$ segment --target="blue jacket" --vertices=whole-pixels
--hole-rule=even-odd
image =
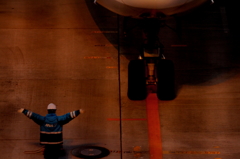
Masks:
[[[60,116],[58,116],[54,113],[47,114],[46,116],[42,116],[31,111],[24,109],[23,112],[25,115],[31,119],[40,126],[40,144],[62,144],[63,142],[62,132],[63,130],[63,125],[66,124],[76,117],[80,114],[80,112],[79,110],[73,111],[64,115]]]

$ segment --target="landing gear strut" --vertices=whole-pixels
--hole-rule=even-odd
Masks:
[[[157,20],[151,20],[152,21],[145,22],[143,27],[145,40],[143,51],[138,60],[134,60],[130,61],[128,68],[128,95],[129,99],[134,100],[143,100],[147,97],[147,93],[150,91],[157,94],[158,98],[161,100],[171,100],[175,98],[175,84],[174,69],[174,65],[172,61],[165,59],[163,53],[163,48],[162,44],[158,41],[158,31],[160,27],[160,22]],[[151,90],[148,89],[151,88]]]

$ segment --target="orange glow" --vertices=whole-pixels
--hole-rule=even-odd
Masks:
[[[161,134],[160,123],[160,119],[158,105],[158,99],[156,94],[154,93],[150,93],[147,98],[146,101],[147,112],[148,128],[149,149],[150,153],[150,159],[162,159],[162,145]]]

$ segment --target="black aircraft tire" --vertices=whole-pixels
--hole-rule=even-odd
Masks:
[[[174,65],[172,61],[171,60],[167,60],[163,59],[159,61],[157,68],[157,74],[158,78],[157,87],[157,95],[160,100],[172,100],[176,97],[175,88],[175,76]]]
[[[128,66],[128,98],[131,100],[143,100],[146,98],[147,94],[146,84],[145,73],[145,65],[143,60],[131,60]]]

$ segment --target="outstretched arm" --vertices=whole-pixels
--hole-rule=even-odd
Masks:
[[[73,111],[64,115],[60,116],[58,116],[58,120],[61,125],[67,124],[69,122],[73,119],[75,118],[80,114],[84,113],[84,110],[82,109],[78,109],[80,110]]]
[[[23,113],[24,114],[29,118],[31,119],[36,123],[40,125],[44,122],[45,117],[42,116],[38,114],[23,108],[20,108],[18,111],[19,113]]]

